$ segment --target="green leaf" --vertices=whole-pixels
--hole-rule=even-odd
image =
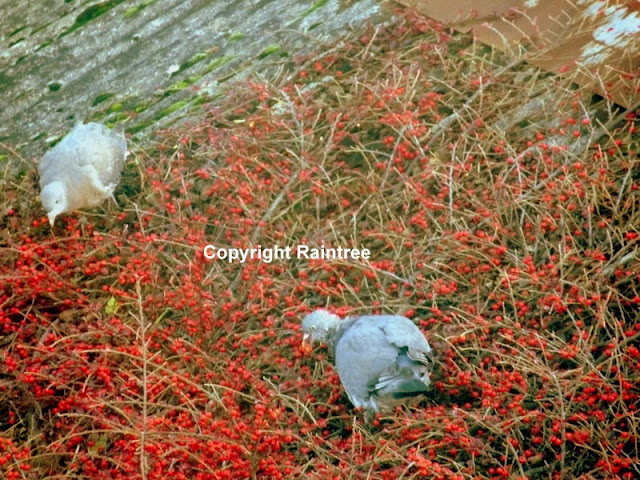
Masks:
[[[106,306],[105,307],[105,312],[109,315],[116,314],[119,309],[119,305],[116,299],[112,296],[107,302]]]

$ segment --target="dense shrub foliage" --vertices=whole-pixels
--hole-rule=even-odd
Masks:
[[[34,163],[21,178],[6,178],[0,194],[0,477],[11,479],[75,478],[110,479],[373,478],[496,479],[637,478],[640,377],[639,138],[635,113],[619,114],[605,99],[597,103],[565,81],[500,55],[416,16],[407,16],[297,63],[284,79],[238,83],[198,121],[158,133],[155,143],[131,154],[114,204],[64,217],[52,231],[38,203]],[[306,312],[321,305],[341,315],[399,312],[417,321],[438,353],[433,393],[415,408],[402,408],[369,424],[349,404],[325,349],[302,350],[298,323]],[[209,243],[224,248],[299,244],[369,248],[371,260],[301,260],[236,263],[204,259],[203,247]]]

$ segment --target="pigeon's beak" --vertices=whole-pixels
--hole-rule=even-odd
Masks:
[[[309,334],[305,333],[303,337],[301,348],[304,352],[309,353],[312,349],[312,347]]]
[[[58,215],[52,212],[47,214],[48,218],[51,227],[53,227],[54,226],[55,218]]]

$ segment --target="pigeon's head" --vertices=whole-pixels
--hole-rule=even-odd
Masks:
[[[58,181],[47,184],[47,185],[42,188],[40,196],[41,202],[47,213],[50,225],[53,226],[56,217],[67,209],[67,200],[66,191],[63,184]]]
[[[341,319],[336,315],[322,309],[319,309],[307,315],[302,322],[302,330],[304,334],[303,341],[304,342],[314,343],[315,341],[319,341],[323,342],[328,340],[332,332],[338,328]]]

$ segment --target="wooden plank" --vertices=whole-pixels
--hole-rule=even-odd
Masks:
[[[479,41],[503,50],[510,51],[518,44],[527,43],[529,51],[524,58],[532,64],[556,73],[570,76],[579,84],[628,108],[640,103],[640,0],[486,0],[482,2],[471,0],[399,0],[399,2],[462,32],[472,32]]]

